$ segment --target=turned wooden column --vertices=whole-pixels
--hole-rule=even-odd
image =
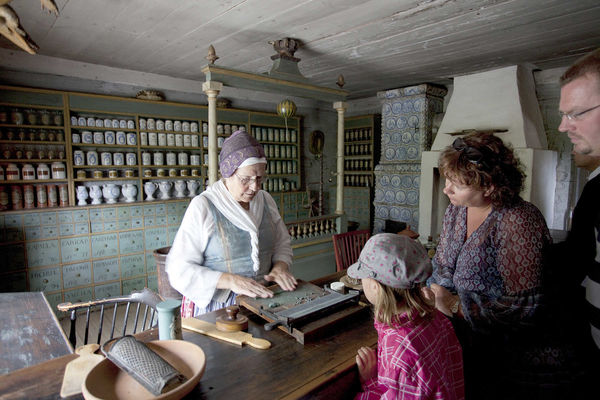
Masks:
[[[216,105],[217,97],[223,86],[222,82],[208,81],[203,83],[202,88],[208,98],[208,152],[209,156],[208,169],[208,177],[210,186],[218,180],[218,165],[217,142],[217,128]]]
[[[338,115],[337,134],[337,177],[336,200],[336,207],[335,214],[344,214],[344,203],[343,199],[344,187],[344,114],[347,107],[347,103],[339,101],[341,102],[334,102],[333,108],[337,110]]]

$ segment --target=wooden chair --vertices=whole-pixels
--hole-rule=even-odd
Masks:
[[[87,344],[90,331],[98,331],[95,343],[101,344],[115,336],[115,330],[120,331],[121,335],[131,334],[149,329],[157,325],[158,317],[155,306],[163,300],[159,295],[148,288],[138,291],[134,291],[130,295],[77,303],[74,304],[70,302],[57,304],[58,311],[70,312],[69,342],[75,347]],[[77,315],[85,313],[85,324],[77,324]],[[135,308],[135,315],[129,315],[132,304]],[[105,325],[110,329],[109,334],[103,329]],[[105,308],[109,309],[106,316]],[[83,343],[80,342],[83,337]]]
[[[370,236],[370,230],[360,230],[358,231],[354,231],[333,235],[333,242],[336,261],[337,271],[341,271],[347,268],[358,260],[361,251]]]

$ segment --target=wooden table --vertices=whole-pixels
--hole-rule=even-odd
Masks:
[[[358,380],[354,361],[357,349],[362,346],[376,346],[377,334],[373,327],[371,314],[367,310],[352,321],[339,324],[328,334],[313,342],[303,345],[290,336],[278,329],[266,332],[263,327],[265,321],[245,310],[241,310],[250,319],[248,331],[254,335],[268,340],[273,344],[269,350],[260,350],[245,346],[241,347],[195,333],[184,330],[184,339],[199,345],[206,354],[207,362],[206,370],[199,384],[186,398],[219,399],[293,399],[305,397],[331,399],[351,397],[349,393],[355,390]],[[65,365],[77,355],[69,355],[0,377],[0,393],[3,399],[58,399]],[[138,336],[143,340],[157,340],[157,330],[153,329]],[[201,319],[213,322],[223,311],[202,315]],[[83,397],[74,395],[73,399]]]
[[[72,353],[72,348],[65,335],[56,317],[42,292],[19,292],[17,293],[0,293],[0,374],[3,375],[19,369],[28,367],[59,357],[67,355]]]

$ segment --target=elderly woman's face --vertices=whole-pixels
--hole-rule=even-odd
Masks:
[[[482,189],[467,185],[455,179],[446,176],[445,181],[445,186],[443,191],[448,197],[451,203],[456,206],[475,207],[484,207],[490,204],[489,196],[487,198],[488,193]]]
[[[266,164],[262,163],[238,168],[233,175],[225,179],[226,186],[236,201],[243,203],[249,203],[261,188],[261,183],[266,179]]]

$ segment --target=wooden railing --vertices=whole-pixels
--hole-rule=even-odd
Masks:
[[[294,241],[330,237],[338,232],[337,220],[340,216],[336,215],[328,215],[326,216],[320,216],[286,223],[287,228],[293,242]]]

